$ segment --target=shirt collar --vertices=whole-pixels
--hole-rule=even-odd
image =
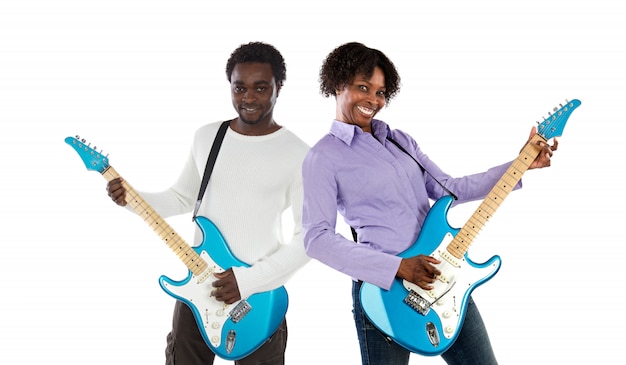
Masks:
[[[330,130],[330,134],[341,140],[349,146],[351,145],[355,137],[355,135],[365,133],[357,126],[339,121],[334,119]],[[374,135],[379,141],[384,142],[389,132],[389,128],[387,124],[382,121],[373,118],[372,123],[372,130]]]

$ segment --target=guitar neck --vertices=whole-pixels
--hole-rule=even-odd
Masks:
[[[461,259],[467,251],[475,238],[487,222],[492,216],[508,195],[519,182],[522,176],[539,154],[542,148],[536,142],[547,141],[537,133],[524,147],[517,158],[506,171],[502,177],[495,185],[467,222],[462,228],[447,247],[448,252],[457,258]]]
[[[154,231],[182,261],[192,273],[199,275],[205,271],[208,265],[195,251],[192,247],[183,240],[177,233],[124,179],[123,184],[126,190],[126,197],[127,203]],[[111,165],[101,173],[106,180],[110,181],[120,176]]]

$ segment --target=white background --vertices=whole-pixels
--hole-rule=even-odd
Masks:
[[[322,59],[337,45],[354,40],[382,50],[396,63],[402,78],[402,92],[378,117],[412,134],[432,159],[453,176],[476,172],[516,157],[532,126],[565,99],[580,99],[582,104],[569,119],[551,168],[527,172],[523,189],[510,195],[470,250],[470,257],[480,263],[496,253],[503,258],[503,268],[492,280],[474,292],[501,364],[616,363],[622,354],[624,286],[622,281],[623,233],[623,101],[626,94],[625,10],[622,1],[499,1],[401,1],[339,0],[294,1],[80,0],[72,1],[3,0],[0,4],[0,164],[2,169],[0,277],[4,279],[0,298],[1,364],[163,364],[163,352],[174,300],[161,290],[156,279],[162,274],[177,280],[187,276],[186,268],[141,220],[112,203],[105,194],[105,179],[88,170],[63,139],[78,134],[109,155],[111,165],[135,187],[144,191],[163,189],[173,182],[183,163],[194,130],[204,124],[235,117],[223,68],[230,53],[241,44],[257,40],[272,43],[283,53],[289,71],[275,110],[275,119],[312,144],[325,134],[334,115],[334,100],[319,96],[317,78]],[[314,261],[287,283],[290,295],[288,363],[293,364],[357,364],[360,360],[350,309],[349,279]],[[449,216],[452,227],[462,226],[478,203],[451,209]],[[167,220],[190,242],[193,226],[188,215]],[[442,364],[442,359],[411,356],[411,364]]]

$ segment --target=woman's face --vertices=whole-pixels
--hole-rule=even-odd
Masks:
[[[357,75],[352,83],[346,85],[341,89],[336,91],[336,119],[345,123],[352,124],[358,126],[365,132],[371,132],[371,122],[377,112],[385,106],[385,80],[383,71],[377,66],[369,80],[362,74]]]

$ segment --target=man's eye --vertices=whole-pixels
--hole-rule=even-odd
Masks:
[[[268,88],[264,87],[258,87],[257,90],[258,92],[262,92],[266,90]]]
[[[239,87],[234,87],[233,91],[236,93],[240,93],[243,92],[243,88]]]

